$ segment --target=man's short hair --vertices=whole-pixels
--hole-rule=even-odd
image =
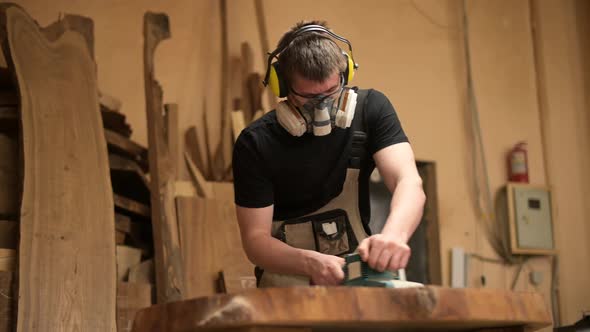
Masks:
[[[306,32],[292,39],[293,34],[299,29],[308,25],[320,25],[328,29],[326,22],[322,21],[303,21],[298,23],[282,36],[278,44],[278,48],[282,47],[286,43],[290,44],[279,54],[279,64],[281,72],[287,83],[291,85],[295,72],[305,79],[322,82],[329,78],[335,71],[344,72],[347,64],[346,59],[342,52],[341,48],[328,36],[319,32]]]

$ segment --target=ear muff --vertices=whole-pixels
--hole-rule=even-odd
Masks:
[[[274,95],[280,98],[286,98],[289,92],[286,81],[281,74],[279,63],[277,60],[270,65],[269,72],[268,84],[270,88]],[[346,68],[343,74],[344,78],[344,85],[347,85],[353,79],[355,72],[355,65],[352,58],[347,52],[343,51],[342,52],[346,60]]]
[[[288,47],[294,39],[305,33],[313,32],[325,34],[348,45],[349,52],[342,51],[346,58],[347,66],[344,73],[344,84],[348,84],[352,79],[358,66],[354,61],[353,55],[352,46],[348,40],[332,32],[325,27],[320,25],[306,25],[293,32],[291,38],[284,41],[272,52],[268,54],[267,70],[262,85],[269,86],[274,94],[280,98],[288,97],[288,86],[282,75],[277,61],[273,62],[273,59],[278,59],[278,55]]]
[[[347,64],[346,68],[343,74],[344,78],[344,85],[350,84],[348,83],[352,81],[355,73],[355,66],[354,62],[352,58],[347,52],[343,51],[343,55],[345,56]]]
[[[269,69],[269,73],[268,84],[270,88],[274,95],[280,98],[285,98],[288,94],[288,90],[287,85],[281,74],[280,69],[279,63],[275,61],[276,62],[272,63]]]

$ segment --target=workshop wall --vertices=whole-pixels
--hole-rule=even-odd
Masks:
[[[559,251],[560,298],[563,325],[579,320],[581,311],[590,309],[590,290],[586,283],[590,274],[589,216],[590,160],[588,147],[590,143],[590,39],[590,4],[582,0],[487,1],[469,0],[466,7],[474,83],[491,188],[494,194],[506,183],[505,155],[512,145],[522,140],[528,141],[530,178],[532,184],[549,185],[553,188],[556,240]],[[419,160],[436,161],[437,169],[443,281],[449,285],[449,249],[455,246],[486,257],[497,258],[476,215],[474,186],[471,117],[468,107],[463,12],[463,0],[417,0],[346,2],[335,0],[267,1],[263,2],[271,51],[283,32],[300,19],[325,19],[334,30],[352,42],[360,68],[353,84],[379,89],[392,99]],[[163,86],[165,102],[178,102],[180,111],[181,132],[200,121],[205,111],[212,126],[218,121],[215,116],[220,106],[220,26],[218,2],[213,0],[151,1],[86,1],[56,0],[50,2],[17,0],[42,26],[52,22],[63,12],[90,16],[95,22],[95,44],[100,89],[124,101],[122,110],[134,129],[133,139],[143,144],[147,143],[142,58],[142,17],[146,10],[166,12],[170,17],[172,38],[162,43],[156,53],[156,77]],[[230,56],[240,56],[240,42],[248,41],[254,50],[254,65],[262,74],[265,70],[253,1],[228,1],[228,12]],[[482,287],[481,276],[485,276],[485,287],[510,289],[517,268],[471,260],[469,283],[470,287]],[[550,307],[551,266],[547,257],[529,260],[517,282],[516,289],[541,291]],[[528,282],[528,271],[542,271],[545,280],[536,287]],[[218,136],[212,127],[212,144],[217,144]],[[534,18],[536,30],[530,28]]]

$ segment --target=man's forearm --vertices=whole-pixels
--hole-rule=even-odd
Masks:
[[[390,207],[390,212],[383,229],[381,233],[393,236],[405,243],[407,243],[421,220],[425,201],[425,195],[422,186],[421,178],[402,180],[398,183],[394,191]]]
[[[248,240],[248,244],[245,248],[249,259],[255,264],[262,268],[276,273],[302,275],[309,275],[309,260],[313,252],[292,247],[270,236],[261,234],[257,236],[253,237]]]

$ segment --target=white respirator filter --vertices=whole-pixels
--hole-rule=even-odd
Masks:
[[[305,119],[295,107],[294,107],[287,101],[282,101],[277,105],[276,109],[277,119],[281,126],[285,129],[292,135],[298,137],[302,136],[303,134],[307,132],[307,123]]]
[[[351,89],[347,89],[340,104],[340,106],[336,114],[335,123],[336,126],[342,128],[349,128],[354,118],[356,105],[357,101],[357,93]]]

